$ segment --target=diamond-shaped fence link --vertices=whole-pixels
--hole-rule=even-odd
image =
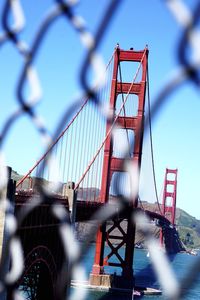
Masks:
[[[86,290],[79,288],[70,293],[70,282],[72,278],[82,281],[86,280],[86,273],[81,264],[81,258],[88,248],[95,235],[97,226],[91,229],[86,242],[80,246],[76,241],[73,228],[70,224],[70,219],[65,210],[53,202],[49,193],[41,184],[37,186],[39,197],[34,196],[28,200],[27,206],[15,218],[13,214],[14,205],[6,193],[9,175],[5,163],[4,157],[5,153],[4,142],[10,138],[10,134],[14,128],[17,120],[23,117],[27,116],[46,147],[47,150],[69,121],[71,117],[83,103],[83,99],[90,98],[103,117],[109,120],[110,114],[97,96],[97,83],[103,85],[107,80],[100,76],[105,67],[99,49],[110,22],[113,17],[119,5],[123,5],[123,1],[115,0],[109,1],[105,12],[101,19],[95,35],[88,30],[85,21],[82,17],[76,14],[76,0],[67,1],[61,0],[53,1],[53,5],[39,24],[35,34],[29,43],[21,38],[21,32],[29,21],[23,7],[23,1],[17,0],[6,0],[1,8],[2,31],[0,35],[0,50],[8,44],[12,45],[13,50],[23,61],[23,66],[20,74],[15,83],[17,87],[16,94],[17,109],[10,114],[3,124],[0,135],[0,184],[1,210],[5,212],[6,226],[8,233],[1,264],[1,273],[0,290],[2,294],[6,291],[9,299],[24,299],[24,297],[16,287],[18,280],[24,272],[24,252],[19,235],[19,229],[28,215],[42,205],[48,204],[50,208],[49,212],[59,225],[57,236],[63,248],[62,260],[60,264],[58,278],[56,282],[56,299],[86,299]],[[75,31],[81,42],[86,49],[86,55],[81,63],[80,70],[77,76],[81,85],[81,93],[65,111],[56,127],[53,137],[49,134],[50,130],[38,113],[36,107],[38,103],[42,98],[42,88],[39,77],[39,71],[35,62],[38,53],[41,49],[46,38],[57,20],[65,17],[66,21]],[[152,120],[159,113],[163,104],[168,101],[170,94],[185,82],[190,81],[199,88],[200,42],[200,33],[197,26],[200,14],[200,4],[198,0],[193,13],[182,0],[164,0],[166,7],[180,24],[182,28],[182,37],[177,45],[177,56],[180,66],[166,85],[162,87],[154,102],[151,112]],[[194,266],[188,272],[182,282],[178,282],[164,253],[159,252],[159,247],[150,230],[148,224],[149,220],[143,215],[137,214],[133,209],[132,218],[145,237],[147,247],[164,295],[168,299],[182,299],[184,293],[190,289],[200,270],[200,258],[196,260]],[[123,166],[130,175],[132,185],[131,197],[137,195],[138,189],[134,189],[138,173],[127,158],[129,154],[125,152]],[[96,212],[97,225],[102,224],[115,214],[111,205],[107,204]],[[116,203],[118,207],[118,212],[127,209],[128,201],[127,197],[121,197]],[[53,271],[56,263],[45,248],[38,249],[52,261]],[[43,164],[51,164],[51,151]],[[192,59],[188,58],[187,52],[188,46],[192,52]],[[27,288],[28,299],[36,299]],[[116,178],[114,184],[116,191],[120,187]],[[11,262],[10,270],[5,273],[6,265]],[[149,126],[148,116],[144,126]],[[42,171],[44,165],[39,169],[38,176]],[[93,73],[92,81],[90,75],[91,69]],[[8,263],[7,256],[11,257]],[[33,259],[30,254],[29,260]]]

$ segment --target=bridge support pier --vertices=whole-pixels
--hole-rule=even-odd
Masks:
[[[134,285],[134,278],[132,275],[132,280],[130,277],[127,281],[126,279],[123,275],[109,274],[101,274],[97,275],[93,274],[90,274],[89,283],[90,285],[95,286],[99,286],[109,288],[120,288],[129,289],[133,289]]]
[[[92,274],[91,272],[89,280],[89,284],[95,286],[100,286],[110,288],[113,286],[113,277],[115,277],[111,274]]]
[[[133,274],[133,270],[132,272],[132,276],[128,278],[122,274],[123,275],[109,274],[90,274],[89,283],[89,284],[93,286],[97,286],[109,288],[118,288],[129,289],[133,289],[135,282]]]

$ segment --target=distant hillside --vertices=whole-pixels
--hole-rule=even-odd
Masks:
[[[177,208],[176,213],[176,223],[178,232],[181,240],[187,248],[200,248],[200,220],[198,220],[194,217],[188,214],[188,213],[183,210],[179,208]],[[159,210],[157,203],[154,204],[146,202],[142,202],[142,206],[146,209],[148,209],[152,211],[158,212]]]
[[[198,220],[187,213],[185,211],[178,208],[177,209],[176,219],[177,229],[178,231],[181,239],[186,246],[190,248],[200,248],[200,220]]]

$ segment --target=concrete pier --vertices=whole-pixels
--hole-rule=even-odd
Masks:
[[[113,275],[109,274],[99,274],[101,275],[90,274],[89,282],[88,284],[92,286],[98,286],[108,288],[108,289],[112,287],[113,285],[113,279],[114,279]]]

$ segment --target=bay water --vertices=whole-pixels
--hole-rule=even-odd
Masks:
[[[150,287],[161,289],[161,287],[157,279],[153,270],[150,258],[147,254],[147,251],[142,249],[135,249],[134,258],[134,271],[136,283],[137,286]],[[194,256],[186,253],[180,253],[169,257],[169,261],[175,275],[178,281],[182,280],[186,276],[188,271],[191,266],[195,264],[197,259],[200,260],[200,253],[197,251],[198,256]],[[117,294],[110,294],[106,292],[93,291],[89,291],[86,300],[95,300],[99,299],[106,300],[131,300],[133,296],[128,296]],[[183,298],[187,300],[195,300],[200,299],[200,274],[193,283],[193,284]],[[84,256],[82,261],[85,268],[88,276],[92,268],[94,257],[95,246],[92,244],[86,255]],[[165,298],[162,296],[143,296],[138,298],[136,296],[134,299],[156,300],[160,300]],[[114,269],[107,267],[105,271],[108,273],[112,273]],[[115,269],[116,273],[120,275],[120,269]],[[109,249],[106,248],[107,253]]]

